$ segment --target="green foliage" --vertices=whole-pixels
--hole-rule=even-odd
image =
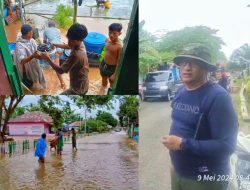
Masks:
[[[119,120],[122,126],[125,125],[123,124],[128,122],[124,122],[124,120],[127,121],[132,119],[133,118],[137,118],[138,116],[138,114],[139,100],[137,96],[124,96],[124,98],[120,101],[122,102],[120,106],[120,111],[118,112]]]
[[[63,122],[68,124],[73,122],[79,119],[80,115],[81,114],[75,114],[73,110],[71,109],[70,104],[71,103],[67,102],[66,103],[63,107],[62,113],[63,115]]]
[[[25,107],[17,107],[13,110],[15,111],[12,113],[10,118],[16,118],[18,116],[23,115],[26,111],[27,108]]]
[[[115,127],[117,125],[118,121],[114,118],[112,114],[107,112],[102,111],[98,111],[96,119],[104,122],[113,127]]]
[[[104,96],[70,96],[71,99],[75,102],[78,107],[82,107],[86,106],[89,110],[97,106],[105,106],[109,109],[110,108],[112,108],[112,104],[111,99],[112,101],[112,97],[111,95],[108,95]]]
[[[63,119],[63,111],[57,106],[63,104],[62,100],[58,97],[60,96],[40,96],[40,98],[37,106],[33,106],[33,104],[30,108],[30,111],[41,111],[45,113],[46,113],[52,117],[53,121],[53,127],[57,129],[61,127],[64,120]]]
[[[225,59],[225,57],[221,51],[221,46],[225,44],[221,38],[217,36],[216,35],[218,31],[205,26],[197,26],[193,27],[186,27],[180,30],[168,32],[160,41],[159,44],[159,51],[173,51],[177,54],[181,53],[182,49],[190,44],[194,43],[198,43],[203,44],[210,49],[212,57],[212,62],[217,62],[224,57]]]
[[[194,43],[198,43],[203,44],[210,49],[212,57],[212,62],[215,63],[219,62],[220,63],[226,63],[227,61],[225,54],[221,50],[221,48],[224,43],[222,39],[217,36],[217,30],[204,26],[187,27],[180,30],[167,32],[159,38],[151,34],[143,29],[145,21],[139,22],[139,35],[140,39],[139,44],[140,44],[139,49],[139,60],[140,74],[145,75],[148,71],[152,71],[156,69],[160,64],[165,63],[171,63],[174,57],[180,53],[181,53],[182,49],[187,46]]]
[[[54,19],[56,23],[58,23],[61,28],[68,29],[73,23],[73,19],[69,17],[72,17],[73,15],[73,11],[74,11],[72,7],[68,6],[66,6],[61,4],[57,6],[56,12],[54,17],[52,18]]]
[[[230,64],[229,69],[234,69],[234,68],[238,70],[242,70],[246,68],[247,64],[249,64],[250,60],[250,48],[249,44],[243,44],[243,45],[233,51],[232,55],[230,57]]]
[[[107,128],[107,124],[105,122],[93,119],[88,119],[86,122],[86,126],[88,126],[90,131],[95,132],[101,132],[99,133],[104,132],[110,130]]]

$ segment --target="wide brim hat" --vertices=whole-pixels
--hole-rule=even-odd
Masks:
[[[202,45],[192,45],[183,49],[183,51],[173,59],[173,61],[176,65],[180,66],[181,63],[187,59],[192,59],[196,60],[196,63],[201,65],[207,70],[211,72],[217,70],[217,67],[211,63],[211,54],[209,48],[206,47]]]

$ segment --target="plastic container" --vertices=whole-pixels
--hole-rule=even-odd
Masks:
[[[10,42],[12,43],[8,43],[9,49],[11,53],[12,55],[15,49],[16,43]]]
[[[100,33],[94,32],[89,32],[87,37],[85,38],[83,42],[84,42],[87,52],[93,52],[99,54],[100,54],[102,50],[105,45],[106,40],[106,36]]]
[[[3,14],[4,17],[8,16],[8,10],[9,9],[5,8],[4,7]]]

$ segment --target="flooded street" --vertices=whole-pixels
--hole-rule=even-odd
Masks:
[[[45,164],[39,164],[36,157],[34,158],[33,153],[0,160],[0,167],[1,171],[0,176],[0,189],[17,190],[25,189],[26,190],[37,189],[41,190],[50,189],[55,190],[59,189],[92,190],[107,190],[105,189],[124,190],[128,189],[133,190],[138,189],[138,155],[137,151],[130,148],[127,144],[127,139],[124,132],[114,133],[109,133],[86,137],[77,140],[78,152],[72,150],[70,141],[65,143],[62,157],[57,156],[54,151],[47,151]]]
[[[120,18],[129,19],[130,17],[131,12],[134,0],[114,0],[110,1],[110,9],[99,8],[95,7],[96,5],[96,0],[83,0],[82,5],[78,7],[78,16],[86,16],[101,17],[105,17]],[[41,0],[39,1],[25,6],[25,9],[27,13],[33,13],[50,14],[54,14],[56,10],[56,6],[60,4],[71,6],[72,6],[72,0]]]

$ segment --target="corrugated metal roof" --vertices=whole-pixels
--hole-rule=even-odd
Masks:
[[[82,121],[76,121],[70,124],[69,125],[69,126],[74,127],[79,127],[79,126],[84,124],[84,120]]]
[[[13,123],[24,122],[41,122],[52,123],[53,121],[51,117],[47,114],[39,111],[34,111],[36,112],[29,112],[17,117],[13,119],[10,119],[9,122],[15,122]]]

